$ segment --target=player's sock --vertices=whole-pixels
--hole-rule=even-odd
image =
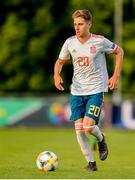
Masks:
[[[98,126],[96,124],[91,132],[91,134],[93,134],[98,140],[100,143],[103,139],[103,136]]]
[[[84,156],[88,163],[89,162],[93,162],[95,161],[94,158],[93,153],[90,146],[89,141],[87,137],[85,132],[84,131],[82,127],[82,124],[80,123],[79,122],[77,126],[77,123],[75,127],[76,129],[76,133],[78,142],[80,146],[82,152]]]
[[[94,159],[92,151],[90,146],[89,143],[88,139],[84,131],[78,131],[76,132],[77,136],[77,139],[80,146],[82,152],[84,156],[88,163],[89,162],[94,162]]]

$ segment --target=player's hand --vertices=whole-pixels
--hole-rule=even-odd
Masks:
[[[62,85],[63,81],[60,75],[55,75],[54,78],[55,87],[61,91],[65,90],[64,89],[64,87]]]
[[[108,86],[110,90],[116,90],[118,87],[118,83],[119,77],[114,75],[109,79],[108,84]]]

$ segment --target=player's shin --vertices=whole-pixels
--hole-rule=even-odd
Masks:
[[[81,123],[77,123],[76,125],[75,123],[75,128],[76,132],[77,140],[80,146],[82,152],[87,162],[94,162],[94,157],[90,146],[89,141],[84,130],[83,129],[83,124]]]

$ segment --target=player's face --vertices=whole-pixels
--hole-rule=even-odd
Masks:
[[[88,36],[90,27],[91,27],[91,22],[89,21],[87,21],[81,17],[76,17],[78,18],[74,18],[74,28],[77,36],[82,38]]]

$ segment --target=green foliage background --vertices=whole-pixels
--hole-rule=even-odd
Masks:
[[[102,34],[114,42],[114,0],[107,0],[101,0],[97,1],[93,0],[66,0],[68,1],[48,0],[7,0],[5,1],[0,1],[0,94],[14,93],[25,94],[37,94],[54,93],[58,91],[54,88],[53,77],[53,67],[59,53],[60,49],[66,38],[73,35],[74,33],[71,16],[74,10],[85,8],[90,9],[93,15],[93,22],[92,33]],[[127,95],[134,96],[135,90],[135,80],[134,76],[135,70],[134,65],[135,49],[134,51],[135,43],[135,0],[123,0],[123,25],[122,44],[125,54],[122,70],[122,91],[123,95]],[[65,81],[64,85],[67,90],[64,92],[69,92],[69,86],[71,82],[72,74],[72,66],[69,62],[64,68],[63,77]],[[113,65],[112,61],[108,60],[108,67],[110,76],[113,70]]]

